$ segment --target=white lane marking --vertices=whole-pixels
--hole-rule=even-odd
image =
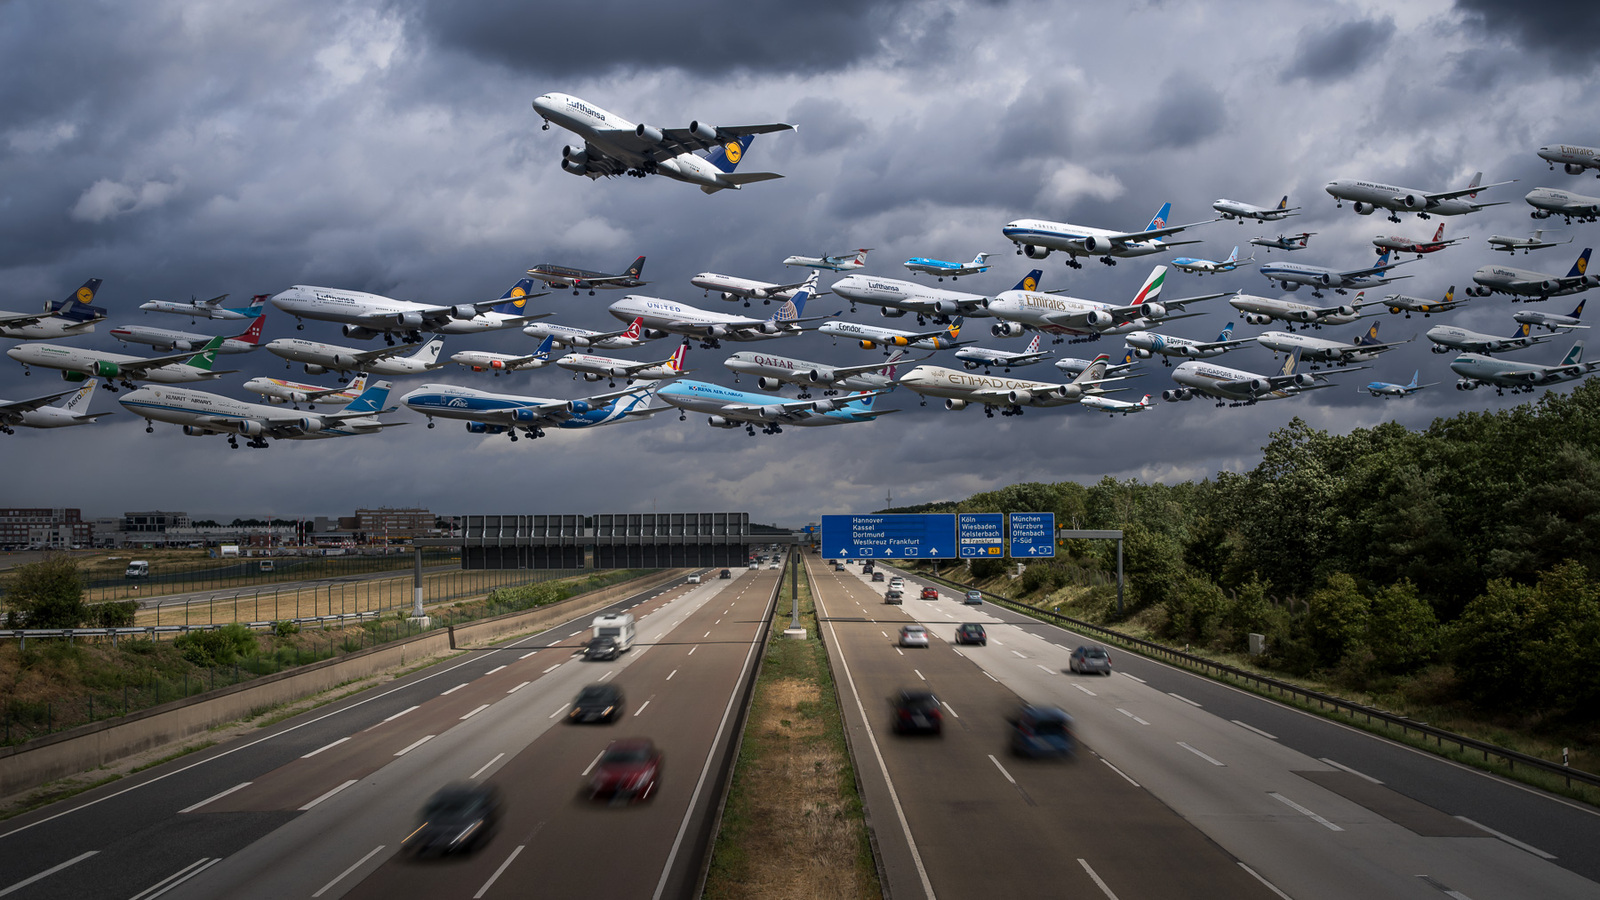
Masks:
[[[709,630],[703,635],[703,638],[708,638],[711,633]]]
[[[959,719],[960,717],[948,703],[948,702],[941,701],[945,707],[952,717]]]
[[[532,683],[529,681],[525,681],[512,688],[507,691],[507,694],[515,693],[522,688],[527,686]]]
[[[315,756],[323,752],[350,740],[349,736],[336,740],[322,747],[301,756],[300,759],[307,759]]]
[[[1293,900],[1289,896],[1279,889],[1250,867],[1242,862],[1237,863],[1248,873],[1283,900]]]
[[[0,896],[12,893],[77,863],[95,855],[100,851],[86,851],[80,855],[12,885],[0,891]]]
[[[1078,862],[1095,883],[1102,891],[1109,900],[1118,900],[1117,896],[1114,894],[1108,886],[1083,858],[1078,858]]]
[[[298,808],[301,811],[308,811],[343,790],[356,783],[356,779],[351,779],[333,788],[306,804]]]
[[[1428,884],[1454,900],[1472,900],[1468,896],[1460,892],[1450,888],[1446,885],[1427,875],[1418,875],[1418,877]]]
[[[130,900],[152,900],[169,891],[220,861],[222,858],[212,858],[202,857],[130,898]]]
[[[880,634],[881,634],[886,638],[888,637],[887,633],[884,631],[880,630]]]
[[[689,655],[692,656],[694,652],[698,649],[698,645],[694,646],[696,647],[692,647],[690,651],[685,655]]]
[[[991,642],[998,646],[1004,646],[1003,642],[997,639],[991,638],[990,639]]]
[[[1328,758],[1320,758],[1320,761],[1346,772],[1355,775],[1372,783],[1381,785],[1383,782],[1371,776],[1362,773]]]
[[[918,676],[920,680],[926,681],[927,680],[925,676],[923,676],[919,669],[914,668],[913,671]]]
[[[486,676],[491,675],[508,667],[505,665],[500,665],[484,673]]]
[[[1123,778],[1132,786],[1138,788],[1141,786],[1129,776],[1113,764],[1102,757],[1101,761]]]
[[[952,648],[952,652],[959,657],[966,658],[964,653],[958,649]]]
[[[640,715],[644,710],[650,703],[650,700],[646,700],[645,702],[638,707],[633,715],[636,716]]]
[[[720,617],[719,619],[714,621],[714,625],[719,625],[721,621]]]
[[[1009,783],[1015,786],[1017,783],[1013,777],[1009,773],[992,753],[987,756]]]
[[[1080,685],[1075,684],[1072,686],[1079,690],[1085,694],[1089,696],[1098,696],[1096,693]]]
[[[603,749],[586,768],[581,774],[581,777],[587,777],[598,763],[605,752]]]
[[[678,669],[674,669],[667,677],[665,680],[670,681],[677,673]]]
[[[424,736],[410,745],[395,753],[396,757],[402,756],[432,739],[435,735],[430,734]]]
[[[902,650],[898,647],[896,647],[896,652],[902,656],[904,656],[904,654]]]
[[[989,673],[985,670],[981,670],[985,676],[989,678],[990,680],[998,683],[998,679],[994,678],[994,676]]]
[[[1455,818],[1479,829],[1511,845],[1547,860],[1553,860],[1557,857],[1468,818],[1464,816],[1457,815]]]
[[[542,674],[547,674],[551,672],[560,667],[561,663],[558,663],[546,669]]]
[[[1169,696],[1173,697],[1185,703],[1197,708],[1203,708],[1201,704],[1173,692],[1167,692]]]
[[[1041,664],[1035,664],[1040,668],[1049,674],[1055,674],[1055,670],[1048,666]]]
[[[1145,680],[1132,675],[1125,672],[1122,672],[1123,675],[1141,684],[1148,684]]]
[[[1011,653],[1018,658],[1023,659],[1027,658],[1025,655],[1016,650],[1012,650]]]
[[[559,640],[551,643],[547,645],[547,648],[553,648],[559,646],[560,642]]]
[[[484,772],[505,756],[504,752],[498,754],[492,759],[470,776],[469,780],[478,778]]]
[[[1344,831],[1341,827],[1334,824],[1317,814],[1284,796],[1276,792],[1268,792],[1270,796],[1308,817],[1332,831]]]
[[[539,651],[534,650],[519,657],[519,660],[524,660],[534,655]]]
[[[467,686],[469,683],[461,683],[451,688],[441,692],[440,696],[445,696],[453,693]]]
[[[491,705],[486,703],[481,705],[473,710],[460,717],[460,721],[464,721],[472,717],[478,713],[488,708]]]
[[[178,810],[179,815],[192,812],[204,806],[231,794],[250,785],[253,782],[245,781],[232,787],[183,809]]]
[[[1208,755],[1185,742],[1179,741],[1177,745],[1183,748],[1205,760],[1215,766],[1220,767],[1225,767],[1225,764]]]
[[[421,707],[417,705],[413,705],[382,720],[379,725],[392,721]]]
[[[571,704],[565,704],[560,707],[547,718],[553,719],[567,711]]]
[[[385,845],[378,845],[318,890],[312,894],[313,898],[320,897],[340,881],[355,871],[375,855],[385,849]]]
[[[584,632],[580,630],[572,633],[568,635],[568,638],[578,636]]]
[[[507,858],[495,871],[479,890],[473,896],[474,900],[480,900],[520,853],[524,850],[526,845],[518,845]]]
[[[616,670],[608,670],[605,674],[601,676],[598,680],[603,682],[613,676]]]
[[[1276,736],[1253,726],[1247,724],[1239,720],[1229,720],[1239,726],[1268,739],[1275,740],[1279,740]]]
[[[1149,725],[1150,723],[1125,709],[1117,708],[1118,712],[1126,716],[1143,725]]]

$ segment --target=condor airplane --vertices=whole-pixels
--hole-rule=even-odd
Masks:
[[[1369,215],[1377,209],[1382,208],[1390,211],[1389,221],[1399,223],[1398,212],[1415,212],[1422,220],[1436,214],[1450,216],[1468,214],[1490,206],[1503,205],[1509,201],[1479,203],[1475,201],[1478,192],[1493,187],[1513,183],[1516,179],[1484,185],[1479,171],[1465,189],[1432,192],[1356,179],[1340,179],[1327,183],[1325,191],[1336,199],[1336,206],[1342,207],[1344,201],[1349,200],[1357,214]]]
[[[90,379],[79,389],[70,389],[27,400],[17,401],[0,400],[0,433],[13,434],[16,426],[40,429],[90,424],[108,413],[87,413],[99,381]],[[73,396],[60,406],[46,405],[69,394]]]
[[[1405,318],[1410,318],[1413,312],[1420,312],[1425,317],[1430,317],[1434,313],[1446,312],[1468,302],[1466,299],[1455,300],[1455,286],[1451,285],[1447,290],[1442,300],[1436,301],[1399,294],[1386,295],[1381,302],[1388,308],[1391,314],[1405,313]],[[1361,302],[1365,292],[1361,292],[1356,295],[1356,302]]]
[[[107,317],[107,310],[91,305],[102,283],[101,279],[91,278],[65,300],[46,303],[41,312],[29,313],[0,312],[0,338],[61,338],[93,332],[97,323]]]
[[[922,332],[909,332],[869,325],[835,320],[826,322],[817,328],[818,332],[836,338],[844,338],[856,341],[862,349],[884,348],[887,354],[892,347],[909,348],[933,351],[957,347],[974,342],[958,340],[964,318],[957,316],[951,324],[937,330]]]
[[[528,294],[533,279],[524,277],[497,299],[450,305],[433,305],[395,299],[365,292],[303,285],[296,285],[270,298],[273,305],[299,320],[308,319],[341,323],[345,337],[364,339],[382,335],[392,344],[397,333],[411,343],[421,343],[423,331],[445,334],[479,333],[517,326],[554,314],[550,312],[525,313],[524,307],[528,299],[545,294]],[[296,327],[304,329],[302,320]]]
[[[1209,220],[1177,226],[1165,225],[1172,205],[1164,204],[1143,231],[1122,232],[1085,226],[1034,219],[1017,220],[1004,225],[1002,233],[1019,247],[1018,252],[1030,259],[1045,259],[1054,249],[1068,253],[1067,266],[1081,268],[1076,256],[1095,256],[1108,265],[1115,265],[1118,258],[1130,258],[1163,252],[1177,246],[1197,243],[1201,241],[1166,242],[1160,239],[1215,220]]]
[[[241,401],[215,394],[184,388],[154,387],[138,389],[118,400],[127,410],[147,420],[146,432],[153,432],[153,421],[161,421],[181,425],[184,434],[192,436],[227,434],[229,446],[237,449],[239,435],[250,438],[247,445],[254,448],[269,447],[267,438],[295,440],[333,438],[377,433],[384,428],[409,423],[380,421],[377,417],[398,407],[383,408],[390,390],[390,382],[380,381],[367,388],[339,412],[292,415],[271,405]]]

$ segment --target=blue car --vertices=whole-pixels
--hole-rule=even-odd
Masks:
[[[1012,752],[1019,756],[1035,758],[1071,758],[1075,752],[1075,741],[1072,730],[1072,717],[1058,707],[1024,706],[1011,721],[1012,726],[1011,745]]]

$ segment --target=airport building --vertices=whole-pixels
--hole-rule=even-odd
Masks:
[[[0,549],[67,549],[91,546],[94,536],[94,524],[83,520],[79,508],[0,508]]]
[[[427,509],[415,508],[379,508],[375,509],[357,509],[358,531],[364,533],[368,542],[422,537],[434,532],[435,518]]]

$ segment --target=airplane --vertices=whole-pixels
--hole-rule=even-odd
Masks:
[[[1525,197],[1525,201],[1535,209],[1530,213],[1530,217],[1537,219],[1545,219],[1555,215],[1561,215],[1570,226],[1576,220],[1589,223],[1600,221],[1600,198],[1592,197],[1561,190],[1541,187],[1530,191]]]
[[[1562,165],[1567,174],[1579,175],[1589,168],[1600,169],[1600,149],[1570,145],[1559,144],[1542,147],[1537,151],[1539,156],[1547,161],[1551,170],[1555,170],[1557,162]],[[1599,171],[1596,177],[1600,177]]]
[[[866,254],[874,248],[860,248],[851,253],[836,255],[824,255],[817,257],[809,257],[794,255],[787,257],[782,264],[786,266],[797,266],[836,271],[847,271],[864,267]]]
[[[686,339],[669,358],[659,361],[641,362],[588,354],[570,353],[556,360],[554,364],[574,373],[575,380],[580,374],[587,382],[595,382],[605,377],[614,388],[616,378],[624,378],[629,385],[637,381],[653,381],[678,377],[690,371],[683,368],[689,343]]]
[[[1093,395],[1087,395],[1080,399],[1079,406],[1086,408],[1106,412],[1112,416],[1141,412],[1154,408],[1149,394],[1145,394],[1139,402],[1123,401],[1108,397]]]
[[[617,318],[628,322],[636,318],[642,320],[642,335],[652,339],[671,334],[700,339],[703,348],[717,348],[723,338],[735,341],[756,341],[801,334],[805,329],[799,324],[822,317],[803,318],[801,314],[815,282],[813,278],[790,299],[784,302],[765,320],[706,311],[674,301],[638,295],[629,295],[609,306],[608,311]]]
[[[702,272],[691,278],[691,283],[701,288],[708,294],[712,291],[718,291],[725,301],[743,300],[746,307],[750,306],[750,299],[761,299],[765,305],[775,298],[782,300],[791,299],[796,292],[807,284],[807,280],[784,284],[765,282],[708,272]]]
[[[317,402],[324,400],[331,402],[350,402],[365,391],[369,375],[365,372],[361,372],[345,387],[327,388],[317,385],[293,382],[281,379],[258,377],[245,381],[243,389],[263,395],[269,403],[292,404],[294,409],[298,409],[300,403],[308,403],[308,409],[314,409]]]
[[[243,307],[226,308],[221,305],[229,295],[223,294],[204,301],[196,299],[188,303],[160,300],[151,300],[141,304],[139,308],[147,312],[158,312],[189,316],[192,324],[195,319],[202,318],[213,320],[244,320],[253,319],[260,315],[270,295],[265,294],[253,296],[250,303]]]
[[[161,351],[194,351],[211,341],[215,336],[136,325],[121,325],[111,329],[108,333],[124,345],[130,342],[148,344]],[[235,354],[251,352],[259,348],[265,313],[255,318],[247,329],[239,335],[224,340],[218,349],[220,354]]]
[[[982,404],[987,417],[992,417],[998,407],[1002,416],[1022,415],[1024,406],[1053,407],[1076,403],[1089,394],[1104,391],[1100,384],[1121,379],[1106,376],[1109,355],[1101,354],[1081,373],[1065,384],[1006,378],[928,365],[918,365],[897,382],[922,396],[943,398],[947,410],[961,410],[974,403]]]
[[[839,366],[796,359],[760,352],[738,352],[723,361],[723,365],[734,373],[734,382],[738,384],[740,375],[756,375],[759,389],[767,391],[778,391],[785,383],[799,385],[799,399],[809,399],[811,386],[822,386],[824,396],[834,396],[841,390],[873,391],[893,386],[897,364],[905,360],[905,351],[894,352],[887,361],[861,365]]]
[[[1054,367],[1068,377],[1076,377],[1093,364],[1093,360],[1069,357],[1055,360]],[[1105,370],[1106,375],[1117,375],[1137,367],[1138,363],[1136,355],[1132,349],[1125,348],[1123,357],[1119,362],[1108,364]]]
[[[1170,357],[1205,359],[1218,356],[1232,349],[1255,342],[1255,338],[1233,338],[1234,322],[1229,322],[1214,341],[1200,341],[1148,331],[1138,332],[1124,336],[1125,345],[1132,348],[1132,354],[1139,359],[1148,359],[1157,354],[1163,355],[1163,365],[1170,366]]]
[[[1372,243],[1380,254],[1390,251],[1401,253],[1417,253],[1419,260],[1424,254],[1436,252],[1456,243],[1467,240],[1466,236],[1443,240],[1445,225],[1441,223],[1431,241],[1417,241],[1399,236],[1379,236],[1374,238]]]
[[[1229,305],[1244,313],[1247,324],[1263,325],[1275,320],[1286,322],[1291,331],[1296,324],[1320,328],[1323,324],[1337,325],[1348,324],[1362,317],[1360,310],[1366,306],[1374,305],[1384,302],[1377,300],[1363,300],[1364,292],[1359,293],[1353,302],[1330,306],[1318,306],[1287,299],[1275,299],[1246,294],[1241,291],[1228,300]]]
[[[893,384],[887,389],[853,393],[837,398],[783,400],[767,395],[750,393],[700,381],[684,380],[664,386],[659,393],[661,399],[680,410],[680,422],[691,412],[708,414],[708,423],[713,427],[728,429],[743,426],[749,435],[754,436],[756,424],[760,424],[764,434],[780,434],[784,425],[810,427],[868,422],[899,410],[874,408],[874,400],[893,390]]]
[[[626,328],[613,331],[597,331],[547,322],[537,322],[523,327],[523,333],[531,337],[542,339],[551,338],[553,349],[580,348],[613,349],[625,349],[639,346],[650,340],[642,335],[643,319],[637,316]]]
[[[984,263],[990,253],[978,253],[971,262],[966,264],[930,258],[917,257],[906,260],[902,265],[913,273],[919,273],[936,275],[941,282],[946,275],[953,281],[962,275],[980,274],[986,272],[989,266]]]
[[[1262,266],[1259,271],[1271,281],[1277,281],[1284,291],[1294,291],[1304,284],[1312,286],[1312,296],[1322,297],[1321,288],[1328,287],[1343,295],[1348,289],[1377,287],[1412,275],[1386,276],[1388,269],[1414,261],[1389,262],[1391,251],[1383,251],[1374,266],[1343,270],[1305,264],[1277,263]]]
[[[1284,195],[1276,207],[1261,207],[1239,201],[1220,199],[1212,203],[1212,208],[1224,219],[1237,220],[1241,225],[1246,218],[1263,222],[1280,220],[1299,213],[1293,212],[1301,207],[1287,207],[1287,195]]]
[[[1551,297],[1580,293],[1600,284],[1600,275],[1586,273],[1592,248],[1584,248],[1566,276],[1558,278],[1539,272],[1495,265],[1485,266],[1474,272],[1473,279],[1477,287],[1468,289],[1469,294],[1485,298],[1495,293],[1505,293],[1513,296],[1514,300],[1523,297],[1545,300]]]
[[[288,361],[286,369],[294,362],[302,362],[305,373],[315,375],[334,370],[345,376],[359,370],[378,375],[397,376],[420,374],[447,365],[440,358],[443,345],[443,337],[435,336],[420,346],[402,345],[366,350],[294,338],[277,339],[265,345],[268,351]],[[413,350],[412,356],[401,359],[397,355]]]
[[[1375,397],[1406,397],[1420,390],[1439,383],[1418,384],[1420,370],[1416,370],[1410,383],[1404,385],[1378,381],[1369,383],[1363,390]]]
[[[596,179],[626,174],[640,178],[653,174],[696,185],[706,194],[783,177],[778,173],[736,171],[755,135],[794,130],[793,125],[783,123],[731,126],[717,126],[695,120],[686,128],[660,128],[642,123],[634,124],[592,104],[564,93],[549,93],[536,98],[531,104],[544,121],[543,131],[553,122],[583,139],[583,147],[563,146],[561,166],[567,172]],[[708,150],[708,156],[697,155],[696,150]]]
[[[1204,361],[1187,361],[1175,368],[1171,376],[1181,387],[1162,391],[1162,400],[1170,402],[1187,401],[1202,395],[1217,398],[1217,407],[1228,406],[1235,407],[1253,405],[1259,401],[1280,399],[1331,386],[1327,375],[1294,371],[1299,361],[1299,352],[1288,355],[1278,374],[1266,375],[1218,366]],[[1327,374],[1341,374],[1367,367],[1340,369]]]
[[[33,365],[61,370],[64,379],[71,382],[80,382],[93,377],[105,378],[107,390],[115,392],[112,379],[131,390],[134,381],[147,381],[165,384],[187,383],[214,379],[239,370],[213,370],[218,348],[225,338],[217,336],[198,351],[148,358],[42,343],[23,343],[8,349],[5,354],[21,363],[26,371]]]
[[[1497,235],[1490,236],[1487,240],[1493,250],[1500,251],[1505,251],[1514,255],[1517,250],[1522,250],[1525,254],[1534,249],[1541,249],[1574,242],[1571,236],[1566,242],[1546,241],[1542,239],[1543,229],[1536,229],[1532,236],[1525,238],[1520,238]]]
[[[0,400],[0,433],[13,434],[16,426],[32,428],[53,428],[89,424],[110,413],[87,413],[94,393],[99,384],[97,380],[90,379],[80,388],[57,392],[28,400],[16,401]],[[46,405],[69,394],[73,396],[60,406]]]
[[[1142,232],[1121,232],[1084,226],[1033,219],[1016,220],[1003,226],[1002,233],[1019,247],[1017,252],[1031,259],[1045,259],[1054,249],[1068,253],[1067,266],[1074,268],[1082,268],[1076,257],[1082,255],[1099,257],[1106,265],[1115,265],[1117,258],[1130,258],[1163,252],[1173,247],[1201,242],[1196,240],[1169,242],[1160,239],[1215,220],[1209,220],[1177,226],[1165,225],[1172,205],[1165,203]]]
[[[505,354],[485,351],[462,351],[452,354],[450,362],[466,367],[475,372],[492,371],[497,378],[502,372],[525,370],[536,370],[550,363],[550,356],[554,342],[553,338],[546,336],[532,354],[524,355]]]
[[[1013,367],[1020,367],[1033,364],[1051,355],[1051,351],[1039,349],[1041,337],[1036,333],[1022,353],[988,348],[970,347],[962,348],[955,353],[955,358],[963,361],[963,367],[969,370],[975,370],[981,366],[988,372],[995,366],[1001,366],[1005,372],[1010,372]]]
[[[1188,304],[1226,296],[1225,292],[1157,302],[1165,280],[1166,266],[1160,265],[1154,267],[1129,304],[1120,305],[1024,290],[1005,291],[991,300],[987,308],[990,315],[1003,321],[990,327],[994,337],[1016,337],[1029,330],[1075,336],[1072,342],[1097,340],[1101,335],[1119,335],[1148,329],[1156,323],[1195,316],[1202,313],[1185,311]]]
[[[527,270],[527,275],[552,287],[572,287],[574,295],[578,295],[581,289],[588,289],[588,293],[593,297],[596,288],[609,289],[636,288],[649,283],[639,279],[646,257],[640,255],[622,274],[613,274],[546,263],[540,263]]]
[[[1383,352],[1415,340],[1415,336],[1404,341],[1390,342],[1379,342],[1377,333],[1380,323],[1373,323],[1365,334],[1348,343],[1324,339],[1298,333],[1270,331],[1256,336],[1257,343],[1273,351],[1275,358],[1278,352],[1289,353],[1298,352],[1303,361],[1328,362],[1343,366],[1351,362],[1362,362],[1374,359]]]
[[[1535,336],[1531,334],[1531,324],[1520,324],[1511,337],[1503,338],[1471,331],[1454,326],[1439,325],[1429,330],[1425,336],[1434,345],[1430,350],[1435,353],[1462,352],[1489,354],[1526,348],[1548,340],[1549,336]]]
[[[1600,362],[1582,362],[1584,340],[1577,340],[1559,363],[1555,365],[1515,362],[1475,353],[1464,353],[1451,362],[1450,369],[1461,377],[1456,384],[1457,390],[1474,390],[1480,386],[1494,386],[1498,395],[1503,395],[1505,388],[1511,388],[1513,393],[1532,393],[1536,387],[1552,385],[1582,378],[1600,367]]]
[[[1434,215],[1464,215],[1493,205],[1503,205],[1509,201],[1479,203],[1474,200],[1478,192],[1493,187],[1514,183],[1517,179],[1485,185],[1481,183],[1482,172],[1478,172],[1465,189],[1431,192],[1362,180],[1340,179],[1327,183],[1325,191],[1336,199],[1336,206],[1342,207],[1344,201],[1349,200],[1358,214],[1369,215],[1378,207],[1391,211],[1388,220],[1399,223],[1398,212],[1415,212],[1422,220]]]
[[[146,420],[146,433],[154,432],[153,422],[158,421],[181,425],[184,434],[191,436],[227,434],[230,447],[238,449],[238,436],[248,437],[247,447],[262,448],[269,446],[267,439],[298,440],[334,438],[377,433],[384,428],[409,423],[380,421],[377,417],[398,407],[383,408],[391,387],[388,381],[379,381],[372,384],[341,410],[334,412],[295,415],[271,405],[237,400],[216,394],[183,388],[159,387],[141,388],[118,400],[125,408]]]
[[[957,316],[950,325],[926,332],[910,332],[863,324],[834,320],[826,321],[815,330],[835,338],[845,338],[857,341],[862,349],[884,348],[886,354],[895,347],[934,351],[954,348],[975,342],[958,340],[964,318]]]
[[[950,315],[982,316],[990,299],[984,295],[961,292],[920,285],[916,282],[860,275],[850,275],[836,281],[830,288],[831,292],[849,301],[853,313],[858,303],[879,306],[882,317],[897,318],[914,312],[919,324],[925,324],[927,316],[947,322]],[[1021,279],[1013,290],[1032,290],[1036,288],[1042,273],[1035,268]]]
[[[1562,315],[1532,310],[1523,310],[1514,313],[1512,317],[1516,322],[1546,329],[1551,332],[1563,329],[1589,328],[1579,322],[1586,301],[1584,297],[1569,315]]]
[[[1435,313],[1448,311],[1469,302],[1465,299],[1459,300],[1454,299],[1455,286],[1451,285],[1447,290],[1442,300],[1436,301],[1399,294],[1386,295],[1381,302],[1388,307],[1390,314],[1405,313],[1405,318],[1410,318],[1412,312],[1419,312],[1428,317]],[[1356,298],[1359,302],[1366,292],[1359,292]]]
[[[61,338],[94,332],[96,324],[108,316],[107,309],[91,305],[102,283],[102,279],[91,278],[64,300],[47,302],[39,313],[0,312],[0,338]]]
[[[401,334],[407,342],[421,343],[423,331],[445,334],[481,333],[520,325],[554,314],[550,312],[524,314],[523,308],[527,300],[547,293],[528,294],[533,279],[524,277],[497,299],[451,305],[432,305],[358,291],[303,285],[296,285],[271,297],[272,305],[297,318],[297,329],[304,329],[303,318],[340,323],[345,337],[365,339],[381,335],[392,345],[396,334]]]
[[[1239,248],[1235,246],[1228,257],[1221,261],[1197,258],[1183,257],[1175,258],[1170,261],[1170,265],[1185,271],[1199,275],[1221,273],[1234,271],[1240,267],[1254,261],[1254,256],[1241,261],[1237,256]]]
[[[405,395],[401,400],[407,407],[427,417],[429,429],[435,427],[434,417],[466,420],[467,432],[479,434],[508,434],[513,442],[519,440],[518,431],[532,440],[544,436],[546,427],[580,428],[611,424],[649,416],[662,410],[649,408],[657,387],[628,388],[571,400],[494,393],[449,384],[426,384]]]
[[[1307,246],[1309,237],[1317,234],[1308,232],[1295,235],[1287,235],[1281,234],[1276,238],[1268,239],[1263,236],[1252,237],[1249,243],[1266,248],[1269,253],[1273,248],[1288,251],[1303,249]]]

